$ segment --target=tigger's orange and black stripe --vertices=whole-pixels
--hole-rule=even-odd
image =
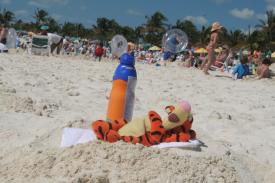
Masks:
[[[123,136],[122,138],[125,142],[129,142],[134,144],[139,143],[143,144],[145,146],[149,146],[153,145],[158,144],[161,142],[166,131],[162,125],[162,121],[160,117],[156,112],[152,111],[151,110],[148,114],[149,119],[151,123],[151,130],[143,135],[139,137],[127,136]]]

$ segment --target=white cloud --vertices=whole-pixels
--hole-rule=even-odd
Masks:
[[[256,14],[256,17],[257,19],[266,20],[267,18],[266,14]]]
[[[138,16],[143,16],[145,15],[141,12],[136,11],[131,9],[128,9],[127,12],[129,15]]]
[[[267,10],[271,10],[275,11],[275,0],[265,0],[267,4],[266,6]]]
[[[222,4],[233,1],[231,0],[211,0],[215,3],[218,4]]]
[[[50,16],[53,18],[57,21],[58,21],[63,18],[63,16],[58,14],[55,14],[55,13]]]
[[[10,4],[11,2],[11,0],[0,0],[0,4]]]
[[[275,4],[275,0],[265,0],[266,2],[271,4]]]
[[[249,8],[245,8],[241,10],[240,10],[236,8],[234,10],[233,8],[230,12],[231,15],[237,18],[244,19],[249,19],[253,17],[254,15],[254,10],[248,9]]]
[[[26,16],[28,13],[28,11],[24,10],[18,10],[14,12],[15,16],[19,18],[22,16]]]
[[[204,25],[208,23],[206,22],[208,22],[206,18],[202,16],[198,16],[194,17],[195,16],[187,16],[183,18],[186,20],[188,20],[194,23],[195,24]]]
[[[68,4],[69,0],[30,0],[28,3],[29,5],[39,7],[47,7],[51,5],[55,5],[59,4],[60,5],[64,5]]]

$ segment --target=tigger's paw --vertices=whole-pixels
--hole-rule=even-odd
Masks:
[[[190,136],[190,139],[194,140],[195,138],[196,140],[196,132],[194,130],[190,130],[189,132]]]
[[[190,140],[190,135],[186,133],[180,133],[176,134],[172,134],[171,136],[165,138],[164,141],[167,142],[186,142]]]
[[[134,144],[139,143],[139,141],[137,137],[128,136],[124,136],[123,135],[122,140],[128,143],[130,143]]]
[[[110,131],[106,133],[104,141],[108,141],[108,142],[112,143],[116,142],[121,139],[120,136],[117,131],[111,130]]]
[[[188,142],[190,139],[190,135],[186,133],[180,133],[179,136],[179,141],[182,142]]]
[[[102,120],[96,120],[98,121],[94,121],[91,126],[96,135],[98,139],[103,140],[104,140],[105,134],[110,131],[110,125],[109,123]]]

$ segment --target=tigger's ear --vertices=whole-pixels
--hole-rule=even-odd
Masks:
[[[166,106],[165,108],[165,112],[166,111],[168,115],[174,111],[175,107],[171,105],[170,106]]]

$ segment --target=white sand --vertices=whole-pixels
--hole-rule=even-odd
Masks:
[[[254,80],[254,79],[234,81],[225,77],[215,77],[216,72],[209,76],[204,76],[199,70],[182,68],[174,64],[158,67],[150,65],[137,64],[138,80],[134,116],[144,115],[150,110],[155,110],[164,116],[164,107],[169,104],[174,104],[179,99],[186,99],[191,103],[194,116],[194,123],[193,127],[196,131],[199,139],[205,143],[200,152],[178,149],[169,149],[161,150],[128,144],[121,142],[114,144],[95,142],[64,149],[59,148],[63,127],[74,127],[89,128],[91,120],[105,119],[108,101],[107,96],[110,89],[113,72],[116,67],[116,63],[104,62],[93,62],[78,58],[44,57],[10,54],[0,54],[0,182],[147,182],[263,182],[270,183],[275,181],[275,79]]]

